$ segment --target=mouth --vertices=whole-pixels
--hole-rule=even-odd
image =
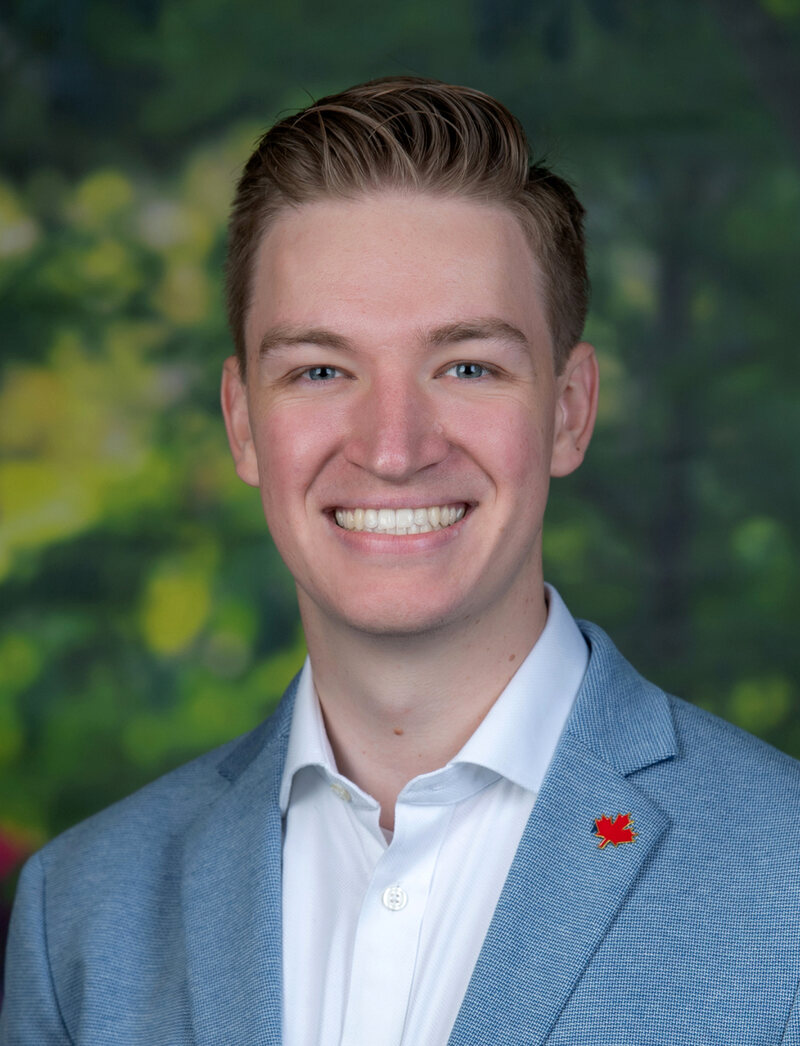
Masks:
[[[463,518],[468,506],[464,503],[429,507],[375,508],[336,509],[333,514],[337,524],[340,528],[351,531],[398,535],[419,534],[448,528]]]

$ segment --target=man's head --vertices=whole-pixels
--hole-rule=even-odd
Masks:
[[[584,211],[569,185],[540,164],[530,164],[528,142],[519,121],[500,103],[477,90],[409,76],[372,81],[319,100],[300,113],[281,120],[264,135],[246,165],[238,186],[231,215],[227,270],[228,313],[242,376],[246,374],[244,327],[252,298],[254,257],[267,229],[281,211],[319,200],[351,199],[380,190],[415,190],[430,194],[500,204],[508,209],[521,224],[543,275],[543,294],[552,340],[556,373],[560,373],[574,345],[580,340],[587,308],[588,294],[582,222]]]
[[[479,621],[484,632],[537,634],[534,616],[542,611],[541,530],[550,479],[579,467],[591,434],[596,409],[597,371],[592,347],[578,339],[586,306],[579,205],[566,185],[548,174],[529,174],[522,131],[497,102],[465,89],[406,82],[361,87],[306,112],[302,132],[287,123],[248,165],[233,210],[230,273],[232,315],[240,354],[225,363],[221,400],[239,478],[259,488],[268,524],[278,550],[295,578],[307,636],[331,628],[385,635],[442,635]],[[341,102],[365,94],[369,116]],[[393,118],[390,100],[402,98],[401,115]]]

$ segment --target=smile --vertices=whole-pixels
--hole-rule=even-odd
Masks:
[[[380,508],[337,509],[334,514],[339,527],[352,531],[368,531],[378,533],[401,535],[425,533],[446,528],[460,520],[465,514],[466,504],[427,507],[390,509]]]

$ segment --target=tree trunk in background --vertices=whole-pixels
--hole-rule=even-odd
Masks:
[[[692,563],[691,546],[696,514],[691,478],[692,468],[700,443],[700,416],[696,390],[705,386],[693,353],[690,311],[692,286],[693,250],[691,225],[684,217],[696,203],[698,179],[693,171],[659,170],[654,175],[662,191],[654,194],[662,211],[655,237],[658,254],[657,306],[650,348],[645,363],[642,430],[650,444],[654,470],[648,539],[649,604],[647,645],[654,663],[668,659],[680,663],[690,656]]]
[[[755,84],[765,101],[778,117],[791,140],[796,156],[800,159],[800,65],[798,61],[797,44],[791,37],[790,26],[782,26],[778,20],[767,12],[759,0],[709,0],[710,7],[739,48]]]

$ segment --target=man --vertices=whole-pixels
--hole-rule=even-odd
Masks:
[[[591,435],[598,396],[593,348],[580,340],[587,300],[580,205],[567,185],[541,166],[531,166],[520,124],[498,103],[478,92],[411,78],[360,85],[282,121],[261,140],[240,181],[231,222],[228,301],[237,354],[225,363],[221,402],[238,475],[260,490],[270,533],[295,579],[310,660],[272,718],[251,734],[175,772],[51,843],[25,868],[12,931],[2,1046],[74,1043],[82,1046],[308,1044],[617,1044],[800,1043],[799,772],[790,758],[641,680],[596,626],[578,626],[542,576],[541,533],[549,480],[579,466]]]

